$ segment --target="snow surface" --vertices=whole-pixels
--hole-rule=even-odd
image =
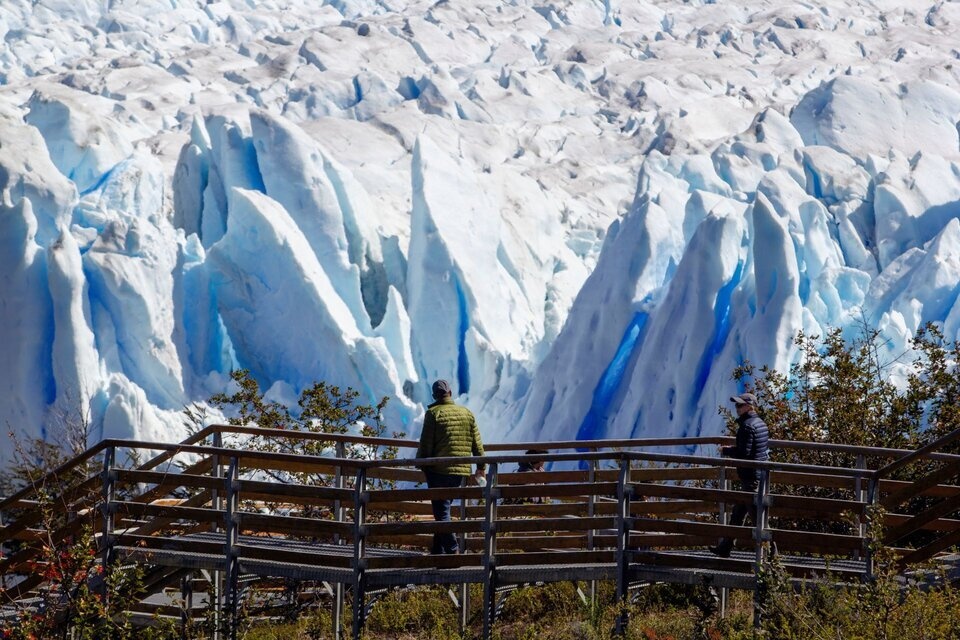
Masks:
[[[447,377],[491,440],[718,434],[717,408],[735,390],[729,374],[744,359],[785,369],[795,357],[793,335],[867,323],[882,330],[890,357],[902,355],[923,322],[940,321],[949,339],[960,339],[960,2],[825,0],[819,3],[580,0],[429,0],[221,0],[3,0],[0,11],[0,319],[6,339],[0,345],[0,421],[23,433],[55,439],[68,415],[90,420],[94,435],[179,440],[186,432],[181,407],[227,389],[231,369],[246,366],[274,397],[291,397],[318,378],[356,388],[369,403],[389,395],[387,425],[415,436],[432,379]]]

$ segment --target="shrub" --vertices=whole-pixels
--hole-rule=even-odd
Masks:
[[[894,363],[882,360],[881,337],[877,330],[864,328],[852,339],[845,339],[842,329],[832,329],[822,338],[800,332],[794,340],[800,354],[798,360],[785,375],[766,366],[758,368],[748,362],[734,369],[733,378],[756,393],[764,419],[770,428],[772,437],[789,440],[841,443],[874,447],[913,449],[960,427],[960,370],[955,366],[960,360],[960,344],[946,342],[937,325],[927,324],[911,342],[917,356],[908,366],[905,383],[899,387],[888,379]],[[778,461],[846,465],[855,462],[846,454],[800,451],[776,452]],[[733,430],[734,417],[726,407],[720,409]]]
[[[382,420],[382,412],[389,400],[385,396],[375,406],[359,402],[360,393],[350,387],[344,388],[318,381],[300,393],[296,410],[275,401],[266,400],[257,382],[245,368],[230,373],[235,386],[235,392],[215,394],[208,403],[227,414],[229,424],[239,426],[254,424],[262,428],[283,431],[303,431],[322,434],[345,434],[352,431],[367,437],[385,437],[386,427]],[[303,455],[328,455],[334,445],[333,440],[299,440],[279,435],[275,437],[257,435],[244,440],[244,446],[256,450]],[[389,446],[349,444],[343,452],[346,457],[360,459],[391,459],[397,456],[397,448]],[[282,474],[274,472],[275,479],[286,482],[292,481],[313,484],[326,482],[324,476],[309,474]],[[195,422],[202,413],[195,408],[186,408],[187,422]],[[392,432],[392,437],[401,438],[406,435],[401,432]]]
[[[148,640],[168,636],[163,625],[144,630],[135,630],[130,611],[143,595],[143,573],[140,567],[115,564],[105,567],[101,562],[94,533],[94,518],[99,517],[99,509],[91,508],[89,496],[80,496],[80,505],[88,505],[77,513],[75,503],[38,483],[33,507],[40,515],[39,521],[31,527],[38,539],[22,543],[17,550],[33,557],[20,556],[20,561],[7,564],[1,579],[0,599],[14,614],[0,621],[0,637],[22,640],[69,638],[73,640],[96,640],[103,638]],[[31,599],[22,598],[16,589],[21,582],[35,577],[43,579]],[[49,483],[59,489],[65,488],[54,481]]]

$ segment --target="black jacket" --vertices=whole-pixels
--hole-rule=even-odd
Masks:
[[[763,461],[770,459],[768,446],[769,436],[768,427],[755,411],[750,411],[737,418],[738,428],[736,434],[736,444],[730,447],[724,447],[724,455],[739,459]],[[745,479],[755,479],[758,475],[756,469],[738,468],[738,475]]]

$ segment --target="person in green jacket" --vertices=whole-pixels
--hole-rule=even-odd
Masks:
[[[474,416],[470,410],[454,403],[451,388],[447,381],[441,379],[433,382],[432,393],[435,401],[427,408],[416,458],[441,458],[483,456],[484,452],[479,430]],[[429,488],[441,488],[460,487],[464,480],[471,475],[471,464],[463,464],[422,466]],[[452,533],[439,533],[434,535],[432,554],[455,554],[459,552],[457,537]],[[451,500],[447,499],[432,500],[433,513],[436,521],[450,521]],[[485,478],[484,465],[478,463],[475,478]]]

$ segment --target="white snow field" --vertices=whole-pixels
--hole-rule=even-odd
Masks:
[[[729,375],[744,360],[785,369],[795,356],[793,335],[867,323],[882,330],[891,357],[901,354],[923,322],[940,321],[949,339],[960,338],[960,2],[902,0],[742,1],[618,0],[3,0],[0,8],[0,420],[6,428],[56,439],[64,422],[83,415],[99,436],[178,440],[186,434],[182,407],[229,388],[229,371],[248,367],[271,397],[289,401],[315,379],[356,388],[365,402],[389,396],[387,425],[416,437],[430,381],[443,376],[479,417],[485,439],[506,440],[719,434],[717,409],[736,388]]]

